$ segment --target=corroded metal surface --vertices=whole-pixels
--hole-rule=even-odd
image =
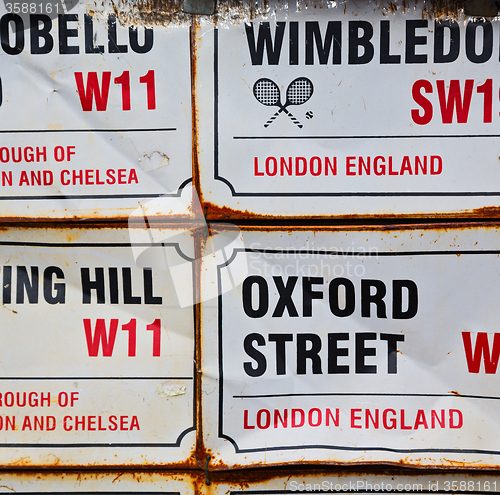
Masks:
[[[457,1],[359,2],[324,0],[289,2],[218,1],[214,16],[188,15],[192,8],[179,0],[83,4],[58,20],[37,19],[53,34],[40,34],[26,16],[4,17],[0,55],[0,165],[2,309],[2,376],[0,395],[0,466],[4,469],[84,469],[67,473],[0,473],[0,491],[49,492],[156,492],[195,495],[310,491],[345,492],[342,482],[356,483],[356,493],[371,484],[414,483],[431,491],[500,491],[493,469],[498,467],[495,382],[498,225],[488,222],[499,217],[495,142],[491,124],[498,118],[497,79],[498,19],[468,19]],[[332,160],[343,153],[345,165],[363,183],[327,185],[324,176],[301,191],[285,177],[292,147],[299,158],[311,154],[303,129],[330,110],[337,145],[317,147]],[[401,154],[400,181],[378,189],[381,169],[373,163],[380,154],[366,155],[363,137],[348,151],[352,136],[342,134],[349,125],[398,126],[396,112],[382,113],[389,106],[404,110],[411,129],[399,142],[410,139],[416,173],[409,174],[400,143],[386,155]],[[434,115],[451,112],[451,121],[436,147],[427,146],[418,170],[429,172],[416,184],[418,127],[432,99]],[[299,114],[306,101],[284,101],[291,80],[313,81],[317,107]],[[356,256],[364,274],[333,274],[346,293],[318,291],[328,267],[348,269],[348,260]],[[285,152],[266,147],[273,135],[251,135],[255,128],[291,130]],[[418,65],[418,56],[449,58],[460,46],[456,64],[466,64],[470,71],[456,71],[452,63]],[[273,81],[280,94],[280,103],[264,101],[255,84]],[[315,280],[300,297],[293,296],[298,277],[313,267]],[[242,129],[245,138],[261,140],[262,156],[251,146],[239,149],[232,133]],[[363,280],[377,293],[363,292],[370,302],[355,301],[349,315],[348,290],[363,291]],[[273,307],[260,316],[263,302],[248,293],[267,285]],[[481,220],[474,224],[442,223],[403,225],[412,221],[451,221],[466,217]],[[432,85],[405,86],[408,71]],[[393,297],[381,315],[381,283]],[[286,68],[270,60],[281,42]],[[396,469],[396,465],[442,470],[435,473]],[[439,163],[445,138],[457,139]],[[342,58],[331,62],[336,44],[343,46]],[[361,70],[343,77],[347,63]],[[460,122],[471,103],[471,123]],[[280,271],[286,259],[295,261],[284,275]],[[285,23],[286,34],[279,44],[276,37]],[[115,469],[113,473],[85,471],[92,468]],[[312,62],[327,58],[318,73]],[[437,186],[424,182],[433,176],[442,180]],[[161,473],[135,471],[142,468],[163,469]],[[27,35],[21,48],[20,21]],[[405,89],[405,108],[396,98]],[[168,349],[158,347],[158,330]],[[379,87],[374,81],[391,82],[393,87]],[[357,225],[336,226],[338,218]],[[8,23],[19,28],[6,37]],[[368,135],[371,143],[388,136]],[[372,78],[370,63],[380,65]],[[361,60],[374,47],[371,61]],[[15,221],[32,222],[19,229]],[[103,268],[103,289],[97,280]]]
[[[194,256],[191,236],[175,224],[172,229],[99,228],[95,229],[41,228],[4,228],[0,234],[2,319],[0,325],[2,345],[2,379],[0,383],[0,465],[7,467],[163,466],[189,468],[197,467],[195,451],[198,422],[198,381],[193,306]]]
[[[0,472],[0,493],[64,493],[105,495],[116,493],[141,494],[165,493],[171,495],[235,495],[239,493],[260,494],[280,493],[287,495],[298,493],[336,493],[359,494],[375,493],[445,493],[463,494],[470,493],[499,493],[500,478],[498,473],[482,473],[473,471],[457,473],[438,471],[424,473],[420,470],[390,469],[379,470],[371,468],[360,470],[346,469],[342,470],[334,469],[326,470],[306,468],[299,471],[291,469],[286,473],[276,470],[236,471],[221,473],[210,473],[208,478],[201,471],[183,472],[175,471],[159,472],[139,470],[131,472],[117,470],[113,472],[103,471],[16,472]]]
[[[373,225],[336,227],[237,225],[210,224],[191,232],[189,223],[138,228],[138,221],[133,229],[97,226],[83,230],[74,226],[0,229],[3,318],[0,330],[4,342],[0,396],[1,464],[4,468],[105,467],[133,469],[144,466],[191,470],[204,480],[219,472],[279,466],[280,475],[316,465],[394,465],[456,469],[495,469],[498,465],[495,431],[496,404],[497,300],[498,225],[487,222],[480,224]]]
[[[190,212],[176,204],[192,178],[209,218],[220,220],[229,217],[246,219],[335,218],[480,217],[482,209],[497,209],[495,153],[492,126],[497,118],[494,46],[498,37],[498,20],[465,17],[461,4],[453,1],[354,2],[325,0],[290,2],[218,2],[214,16],[188,15],[189,5],[176,1],[86,3],[75,5],[60,19],[52,12],[14,12],[13,4],[0,5],[3,25],[0,84],[1,90],[0,197],[3,220],[26,219],[125,220],[133,210],[161,197],[164,203],[157,217],[187,217]],[[258,81],[272,81],[282,99],[265,102],[253,90]],[[289,100],[290,78],[312,84],[307,100]],[[37,31],[29,15],[39,15],[44,30]],[[8,37],[7,30],[16,27],[16,34]],[[399,90],[385,88],[387,80]],[[421,122],[433,112],[432,122]]]
[[[402,227],[305,227],[301,228],[244,226],[239,234],[240,245],[226,251],[216,270],[202,271],[202,296],[217,287],[218,299],[207,298],[202,307],[203,387],[203,438],[214,469],[301,464],[401,464],[410,466],[496,468],[500,455],[495,437],[498,396],[496,390],[497,357],[496,302],[498,295],[498,225],[469,226],[456,224]]]
[[[200,176],[204,203],[211,220],[237,218],[252,220],[275,219],[286,223],[289,219],[376,219],[480,217],[482,208],[496,208],[500,194],[495,185],[498,159],[495,125],[498,120],[498,85],[493,76],[499,63],[494,53],[500,30],[497,18],[469,18],[457,4],[412,2],[378,3],[374,2],[314,3],[296,9],[273,1],[255,14],[248,13],[214,24],[202,23],[197,35],[200,69],[197,87],[198,111],[203,117],[199,123]]]
[[[202,491],[207,494],[234,495],[241,493],[257,494],[278,493],[289,495],[296,493],[347,493],[351,494],[382,493],[409,493],[413,494],[438,492],[443,493],[447,492],[459,494],[473,491],[482,493],[499,491],[500,478],[495,474],[488,475],[476,473],[459,474],[455,473],[426,473],[393,469],[381,472],[366,470],[339,470],[302,472],[290,470],[286,473],[278,471],[263,473],[261,477],[252,473],[238,473],[238,478],[232,473],[228,473],[223,481],[214,476],[212,485],[203,487]]]
[[[101,495],[126,492],[131,494],[149,492],[165,493],[171,495],[194,495],[196,491],[197,478],[196,474],[184,473],[173,471],[166,473],[150,472],[137,470],[133,472],[119,471],[110,472],[88,471],[32,472],[0,472],[0,492],[7,493],[93,493]]]
[[[190,18],[174,26],[137,24],[123,13],[118,16],[113,4],[77,3],[66,13],[57,15],[56,7],[48,2],[37,3],[0,3],[1,32],[0,77],[3,98],[0,102],[0,197],[2,219],[67,219],[78,220],[125,219],[137,208],[147,209],[150,202],[162,200],[161,214],[165,216],[190,216],[183,201],[192,177],[191,67]]]

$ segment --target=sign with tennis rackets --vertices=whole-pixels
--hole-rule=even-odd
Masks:
[[[398,5],[389,12],[385,7],[320,4],[294,12],[272,1],[269,7],[272,16],[258,15],[249,22],[224,25],[222,29],[200,28],[197,50],[200,62],[196,92],[200,111],[199,134],[202,193],[212,217],[231,215],[250,218],[255,215],[295,217],[324,217],[358,215],[482,215],[481,208],[500,206],[498,128],[500,121],[499,79],[494,77],[499,65],[500,22],[466,17],[459,13],[444,21],[433,17],[420,1],[412,9]]]

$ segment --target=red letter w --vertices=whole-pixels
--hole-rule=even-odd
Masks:
[[[474,82],[473,80],[469,79],[465,81],[464,96],[462,97],[459,80],[450,80],[449,90],[447,99],[445,93],[445,84],[444,80],[436,80],[443,124],[448,124],[452,123],[455,105],[456,105],[457,121],[459,123],[466,123],[468,118]]]
[[[118,319],[111,319],[109,338],[109,340],[106,331],[105,319],[97,319],[96,323],[94,336],[92,336],[91,322],[90,319],[83,319],[88,350],[88,352],[90,357],[96,357],[98,354],[100,344],[102,341],[103,356],[108,357],[112,356],[117,331],[118,323]]]
[[[482,355],[484,358],[484,366],[486,374],[492,374],[496,373],[500,354],[500,334],[496,333],[494,335],[492,354],[490,356],[488,337],[487,333],[483,332],[477,333],[476,343],[474,353],[472,353],[472,348],[470,332],[462,332],[462,336],[463,340],[468,369],[470,373],[479,373]]]
[[[103,72],[102,85],[102,92],[101,92],[97,76],[97,72],[89,72],[87,78],[87,88],[84,87],[83,77],[81,72],[75,72],[75,77],[78,93],[80,98],[83,111],[92,111],[93,98],[95,95],[96,107],[97,111],[105,111],[107,106],[108,97],[111,77],[111,72]]]

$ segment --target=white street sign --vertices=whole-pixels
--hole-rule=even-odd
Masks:
[[[63,229],[7,229],[1,235],[2,322],[0,326],[2,376],[0,382],[0,464],[5,465],[49,465],[68,466],[141,465],[146,464],[190,466],[195,443],[196,415],[194,369],[195,350],[193,312],[190,306],[180,308],[174,284],[168,271],[136,264],[127,229]],[[177,243],[143,243],[154,255],[188,263]]]
[[[204,433],[206,447],[215,452],[213,462],[231,466],[261,463],[270,465],[312,461],[338,463],[387,462],[429,466],[497,466],[500,458],[497,418],[500,398],[496,390],[500,346],[497,325],[500,315],[497,302],[500,295],[500,246],[497,229],[492,227],[360,231],[347,229],[248,231],[241,235],[246,248],[235,250],[227,262],[219,266],[216,280],[205,277],[201,287],[208,289],[216,283],[220,294],[218,304],[203,305]],[[248,274],[239,286],[227,288],[233,263],[247,263]]]
[[[500,111],[498,70],[500,33],[498,21],[464,17],[458,11],[439,19],[422,4],[391,3],[392,9],[374,3],[320,3],[311,8],[287,8],[271,2],[267,14],[259,14],[246,22],[226,22],[215,29],[206,25],[197,34],[199,60],[197,94],[199,98],[201,184],[212,215],[288,217],[322,217],[362,215],[481,215],[480,208],[499,206],[498,128]]]
[[[191,177],[191,144],[190,31],[188,23],[166,26],[132,22],[123,11],[118,19],[111,5],[78,4],[68,11],[54,16],[54,9],[62,7],[60,3],[46,0],[42,3],[16,2],[0,4],[0,201],[3,217],[95,218],[110,217],[125,217],[145,200],[165,195],[177,198]]]

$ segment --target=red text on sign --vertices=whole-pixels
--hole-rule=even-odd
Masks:
[[[412,91],[412,98],[421,108],[411,110],[411,115],[413,122],[419,125],[425,125],[430,123],[434,116],[434,109],[438,106],[441,116],[441,120],[443,124],[451,124],[454,120],[458,123],[467,123],[469,119],[469,115],[472,101],[476,101],[478,97],[482,99],[482,119],[483,123],[492,123],[493,89],[493,79],[488,79],[480,85],[470,78],[462,82],[456,78],[447,82],[443,80],[439,80],[435,81],[438,102],[433,103],[427,95],[434,94],[434,86],[430,81],[422,79],[417,81],[413,84]],[[473,98],[474,93],[478,95]]]
[[[462,336],[466,360],[469,373],[479,373],[482,359],[484,360],[484,369],[486,374],[495,374],[497,369],[500,355],[500,333],[494,333],[493,346],[490,354],[490,350],[488,338],[488,334],[484,332],[478,332],[474,349],[473,351],[470,332],[462,332]]]
[[[107,107],[111,81],[111,71],[103,71],[100,83],[97,72],[88,72],[87,77],[86,86],[85,84],[82,72],[75,72],[75,80],[83,111],[92,111],[94,99],[97,111],[106,111]],[[114,78],[114,83],[121,86],[122,94],[122,110],[125,111],[131,110],[131,81],[129,71],[125,71],[119,76]],[[156,109],[155,87],[155,81],[154,70],[149,70],[146,75],[139,77],[139,84],[146,84],[147,98],[147,109],[152,110]]]
[[[327,407],[324,411],[318,408],[313,408],[306,410],[299,408],[275,410],[260,409],[250,421],[249,418],[249,411],[244,409],[244,429],[253,429],[257,426],[258,429],[265,429],[272,428],[276,429],[283,428],[298,428],[306,426],[317,427],[324,425],[327,426],[339,426],[339,408],[333,410]]]
[[[364,157],[360,156],[346,156],[346,176],[365,175],[370,175],[372,173],[377,176],[420,175],[438,175],[442,173],[443,163],[441,156],[436,155],[428,156],[404,156],[400,163],[393,159],[392,155],[388,157],[380,156],[373,157],[369,156]]]
[[[132,169],[108,169],[102,171],[98,169],[71,170],[62,170],[60,175],[61,185],[100,185],[125,184],[138,183],[138,177],[135,169],[131,168]]]
[[[132,416],[130,419],[129,416],[118,416],[112,415],[107,417],[99,416],[65,416],[63,419],[63,429],[66,431],[105,431],[107,430],[114,431],[118,430],[123,431],[140,430],[140,428],[137,416]]]
[[[446,416],[444,408],[439,411],[435,410],[426,413],[423,409],[419,409],[415,414],[407,414],[403,408],[397,412],[395,409],[390,408],[382,410],[376,409],[375,410],[365,409],[365,415],[362,414],[363,409],[351,409],[351,428],[361,429],[375,428],[409,430],[422,428],[427,429],[443,428],[448,427],[452,429],[460,429],[463,425],[463,415],[461,411],[456,409],[450,409]]]
[[[88,353],[90,357],[97,357],[102,346],[102,353],[104,357],[110,357],[113,355],[119,320],[111,318],[108,331],[105,319],[97,319],[93,332],[90,318],[83,320],[87,345]],[[122,330],[128,333],[128,357],[136,357],[137,339],[137,325],[135,317],[127,323],[122,325]],[[160,356],[161,342],[161,320],[157,318],[154,322],[146,326],[146,330],[153,332],[152,354],[154,358]]]

